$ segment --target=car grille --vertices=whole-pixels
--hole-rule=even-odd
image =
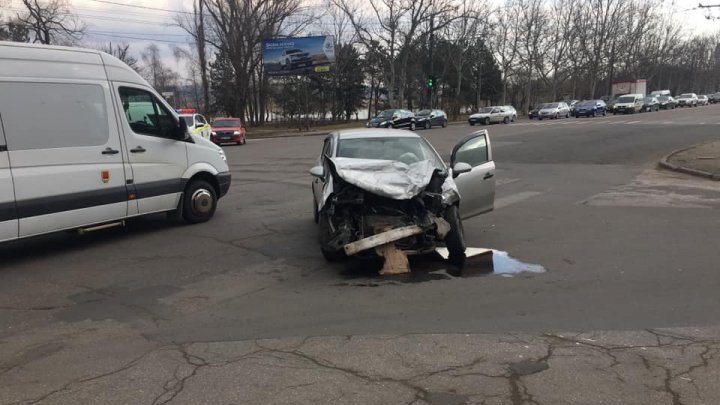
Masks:
[[[223,138],[229,138],[233,136],[233,131],[219,131],[215,133],[218,135],[216,136]]]

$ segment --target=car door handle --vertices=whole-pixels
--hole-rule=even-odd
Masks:
[[[119,153],[119,151],[109,147],[105,149],[101,152],[104,155],[114,155]]]
[[[483,178],[485,180],[489,179],[494,177],[494,173],[490,172],[488,172],[488,174],[487,172]]]
[[[145,150],[142,146],[138,146],[135,148],[130,150],[131,153],[142,153],[146,152],[146,148]]]

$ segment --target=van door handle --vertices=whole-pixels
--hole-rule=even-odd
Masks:
[[[485,180],[489,179],[493,177],[494,177],[494,173],[490,172],[489,172],[482,178]]]
[[[138,146],[135,148],[130,150],[131,153],[142,153],[146,152],[146,148],[145,150],[142,146]]]
[[[103,156],[104,155],[114,155],[119,153],[119,151],[109,147],[102,151]]]

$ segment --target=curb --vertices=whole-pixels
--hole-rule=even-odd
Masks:
[[[673,156],[677,154],[694,148],[701,144],[683,148],[672,151],[671,153],[665,156],[659,161],[659,165],[664,168],[670,170],[700,177],[707,178],[711,180],[720,181],[720,175],[710,173],[705,171],[689,168],[682,166],[676,165],[669,162],[669,159]]]

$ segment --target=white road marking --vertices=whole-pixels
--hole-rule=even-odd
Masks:
[[[629,121],[631,122],[626,122],[626,124],[632,124],[639,123],[642,121]]]
[[[501,178],[496,181],[496,186],[500,186],[510,184],[516,182],[520,180],[519,178]]]
[[[618,122],[614,122],[608,123],[612,125],[619,124],[624,124],[627,122],[625,121],[616,121]]]
[[[500,209],[523,201],[536,196],[543,194],[542,192],[524,191],[504,197],[495,200],[495,204],[494,205],[495,209]]]

